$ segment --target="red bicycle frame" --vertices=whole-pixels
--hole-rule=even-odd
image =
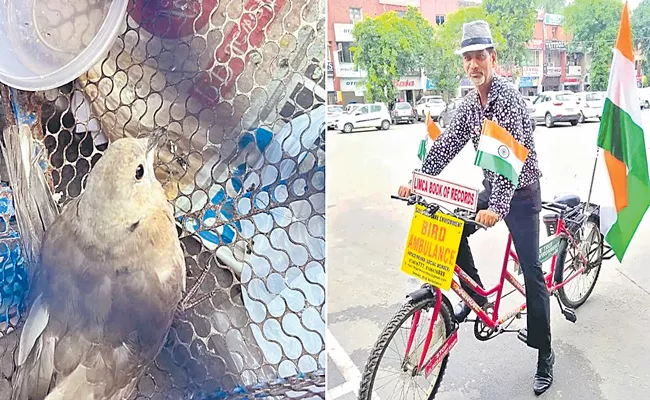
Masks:
[[[510,258],[518,262],[518,258],[512,246],[512,238],[509,233],[499,282],[497,285],[487,290],[480,287],[456,264],[453,274],[466,282],[472,289],[482,296],[486,297],[496,293],[493,316],[491,317],[475,302],[456,280],[452,281],[451,288],[477,315],[485,325],[492,329],[496,329],[526,309],[525,301],[518,307],[508,312],[499,319],[499,309],[503,292],[504,284],[506,280],[518,291],[525,296],[525,290],[523,286],[507,269],[508,262]],[[431,341],[434,327],[440,311],[442,296],[440,289],[436,287],[434,313],[425,339],[424,348],[415,372],[420,372],[424,364],[425,378],[440,363],[458,341],[458,329],[454,331],[437,351],[425,362],[429,345]],[[555,291],[574,279],[585,270],[584,266],[577,270],[568,279],[563,279],[562,283],[556,284],[552,282],[556,266],[557,253],[552,256],[550,272],[545,275],[545,281],[549,292]],[[408,357],[420,321],[421,311],[417,310],[414,314],[410,333],[405,352],[405,358]],[[566,229],[562,218],[558,218],[558,222],[555,237],[565,236],[570,242],[574,239]],[[584,265],[588,264],[581,253],[580,254]]]

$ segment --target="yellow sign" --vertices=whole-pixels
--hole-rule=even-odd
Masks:
[[[403,272],[420,279],[434,286],[444,290],[449,290],[452,282],[455,265],[463,229],[464,221],[455,217],[438,212],[432,217],[425,214],[425,206],[417,205],[410,228],[401,268]]]

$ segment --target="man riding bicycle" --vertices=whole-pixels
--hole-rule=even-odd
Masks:
[[[539,214],[541,210],[540,172],[528,112],[522,96],[512,84],[494,73],[497,57],[489,26],[484,20],[464,24],[461,48],[455,53],[463,56],[463,64],[465,72],[475,87],[462,101],[448,127],[434,142],[422,166],[422,173],[438,175],[461,150],[470,139],[478,149],[482,123],[487,119],[494,121],[509,132],[517,141],[530,151],[524,163],[517,187],[503,176],[484,169],[484,190],[479,194],[476,221],[491,228],[500,220],[504,220],[510,232],[525,280],[527,312],[527,345],[538,350],[538,363],[533,385],[534,394],[541,395],[551,386],[553,379],[553,366],[555,357],[551,343],[549,294],[546,287],[539,257]],[[465,227],[457,256],[457,265],[483,288],[468,242],[468,237],[475,229]],[[458,322],[464,321],[472,310],[462,300],[453,311]],[[482,308],[488,303],[488,299],[476,293],[462,280],[461,285]],[[399,188],[399,196],[407,196],[412,192],[408,185]]]

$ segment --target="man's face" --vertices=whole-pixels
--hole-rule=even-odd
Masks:
[[[485,50],[478,51],[474,51],[463,53],[463,64],[465,72],[473,84],[478,87],[484,84],[491,75],[496,61],[496,52]]]

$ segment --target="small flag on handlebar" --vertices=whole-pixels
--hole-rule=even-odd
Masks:
[[[439,136],[441,132],[436,123],[432,119],[429,112],[427,112],[425,122],[427,130],[428,135],[432,140],[436,140]],[[420,141],[418,152],[418,157],[420,161],[424,162],[427,153],[426,146],[426,138]]]
[[[437,125],[432,119],[430,115],[430,112],[427,112],[426,121],[426,125],[429,137],[433,140],[436,140],[441,133],[441,132]]]
[[[426,139],[422,139],[420,142],[418,153],[418,157],[422,163],[425,159],[427,154],[426,145]]]

